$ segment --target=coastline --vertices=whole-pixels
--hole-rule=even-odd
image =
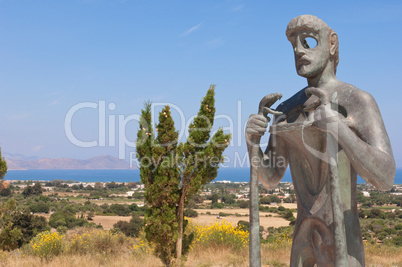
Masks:
[[[60,169],[55,170],[51,169],[32,170],[28,169],[29,170],[9,170],[4,178],[5,181],[43,181],[43,182],[55,180],[59,180],[71,182],[114,182],[119,183],[136,182],[140,182],[140,173],[139,169],[68,169],[64,170]],[[249,168],[220,168],[218,172],[218,176],[212,181],[218,183],[249,183]],[[395,185],[402,184],[402,169],[397,169],[394,183]],[[287,170],[281,182],[292,182],[290,171]],[[358,184],[366,183],[362,178],[358,177]]]

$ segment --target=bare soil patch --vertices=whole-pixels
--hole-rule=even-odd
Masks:
[[[96,215],[95,217],[94,215],[92,222],[99,225],[99,224],[102,225],[104,230],[109,230],[113,228],[113,225],[119,221],[126,221],[128,222],[133,217],[129,216],[108,216]]]
[[[220,221],[225,220],[235,225],[241,220],[245,221],[249,221],[249,209],[198,209],[196,210],[199,214],[198,217],[192,219],[193,221],[202,225],[209,225],[215,223],[216,221]],[[265,212],[260,212],[260,225],[266,229],[269,227],[276,227],[289,226],[289,221],[286,220],[278,216],[278,214]],[[218,220],[217,216],[220,212],[229,214],[233,214],[233,215],[221,217]],[[211,213],[211,215],[206,215],[207,211]]]
[[[105,230],[109,230],[113,228],[113,225],[119,221],[126,221],[128,222],[133,217],[129,216],[111,216],[95,215],[92,221],[88,221],[90,222],[94,222],[95,224],[102,225],[103,229]],[[49,222],[50,214],[35,214],[46,218],[47,222],[48,220]]]
[[[271,205],[273,204],[267,205],[261,205],[263,206],[274,207],[278,208],[279,206],[283,206],[284,208],[291,209],[297,209],[297,204],[295,203],[280,203],[282,204],[277,205],[279,204]]]

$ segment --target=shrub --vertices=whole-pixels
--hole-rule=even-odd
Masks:
[[[49,225],[54,228],[57,228],[61,226],[68,227],[66,228],[71,229],[80,226],[88,225],[88,221],[83,218],[77,218],[76,219],[74,210],[68,206],[63,209],[64,210],[54,212],[50,217],[49,220]]]
[[[264,197],[260,199],[260,203],[263,204],[270,204],[271,202],[271,201],[269,197]]]
[[[42,190],[43,191],[40,183],[37,183],[33,186],[28,186],[23,190],[22,194],[26,197],[33,195],[38,195],[42,194]]]
[[[388,212],[386,216],[387,216],[388,219],[392,219],[391,220],[396,218],[396,214],[392,212]]]
[[[398,223],[400,224],[395,225],[395,230],[399,231],[402,230],[402,223]]]
[[[393,228],[388,227],[388,228],[383,229],[383,231],[384,231],[389,235],[396,234],[397,232],[397,230]]]
[[[287,209],[282,206],[279,206],[278,209],[278,211],[284,211]]]
[[[10,249],[14,249],[20,247],[24,244],[28,243],[33,237],[44,230],[48,230],[48,226],[45,218],[40,216],[36,216],[25,212],[14,212],[9,217],[2,219],[6,221],[3,222],[3,228],[0,233],[0,248],[9,250]]]
[[[67,232],[68,228],[64,226],[61,226],[57,228],[57,232],[60,234],[65,234]]]
[[[131,211],[128,205],[114,204],[113,204],[109,206],[108,211],[108,212],[113,213],[119,216],[129,216]]]
[[[186,209],[184,212],[184,216],[191,218],[199,217],[198,216],[198,212],[196,210],[190,209]]]
[[[123,221],[118,221],[115,225],[114,223],[113,227],[118,229],[127,236],[138,237],[140,231],[141,231],[143,224],[143,220],[141,219],[137,216],[132,216],[131,220],[129,222]]]
[[[267,236],[266,240],[262,240],[262,242],[270,244],[274,246],[281,246],[286,244],[290,244],[292,240],[293,232],[294,227],[290,226],[286,227],[281,227],[277,228],[271,227],[268,228],[269,235]]]
[[[219,199],[219,195],[215,193],[211,195],[211,198],[212,204],[217,203]]]
[[[382,220],[375,220],[369,225],[369,229],[374,232],[377,233],[381,232],[385,227],[386,227],[384,221]]]
[[[366,216],[366,211],[361,209],[359,209],[358,212],[359,219],[360,218],[364,219]]]
[[[238,202],[240,208],[249,208],[249,201],[246,201],[242,200]]]
[[[12,192],[11,193],[11,189],[7,187],[8,188],[1,188],[0,191],[0,196],[10,196]]]
[[[129,206],[130,211],[139,211],[140,210],[139,206],[135,203],[133,203],[130,205]]]
[[[212,208],[215,209],[220,209],[224,208],[224,204],[222,203],[215,202],[212,204]]]
[[[42,258],[48,259],[52,257],[56,256],[62,253],[64,248],[64,235],[59,235],[57,232],[53,233],[52,233],[48,231],[38,234],[30,243],[30,245],[32,250],[32,254],[38,256]]]
[[[249,231],[249,229],[250,223],[247,221],[240,220],[239,222],[238,220],[238,225],[237,227],[242,230],[245,231]]]
[[[279,197],[275,195],[271,195],[270,198],[271,203],[281,203],[281,201]]]
[[[68,246],[67,251],[72,254],[83,254],[90,253],[88,254],[105,253],[110,254],[121,252],[122,245],[128,242],[129,240],[123,233],[114,231],[96,230],[87,229],[82,233],[75,234],[72,236]]]
[[[94,212],[93,211],[89,211],[91,212],[88,212],[87,216],[87,220],[90,221],[91,220],[92,221],[94,216],[95,216]]]
[[[222,202],[226,204],[234,204],[236,202],[235,198],[236,200],[236,196],[232,194],[227,194],[229,195],[224,195],[222,198]]]
[[[295,217],[294,217],[292,212],[289,208],[287,211],[282,214],[282,217],[287,220],[290,221],[296,220],[295,219]]]
[[[247,232],[249,232],[250,223],[247,221],[240,220],[238,223],[237,228]],[[264,231],[264,227],[262,226],[260,226],[259,229],[260,234]]]
[[[249,233],[239,228],[234,227],[232,224],[225,221],[220,222],[222,223],[217,222],[211,226],[197,227],[196,226],[195,245],[208,246],[222,246],[229,247],[236,250],[237,249],[243,248],[248,246]]]
[[[373,218],[373,219],[377,218],[381,219],[385,219],[386,216],[384,212],[379,209],[375,208],[372,208],[368,214],[367,213],[367,218]]]
[[[19,240],[21,240],[22,236],[21,230],[17,228],[13,228],[13,226],[12,222],[7,223],[9,224],[3,226],[3,228],[0,232],[0,249],[3,250],[11,250],[16,249],[19,245]]]
[[[385,231],[382,231],[377,234],[377,238],[380,240],[384,240],[387,236],[389,234]]]
[[[283,203],[292,203],[292,198],[291,200],[288,196],[287,198],[283,198]]]
[[[29,208],[32,213],[48,213],[50,209],[49,204],[45,203],[45,202],[41,200],[36,203],[30,205]]]
[[[402,247],[402,236],[396,236],[398,237],[394,237],[392,240],[392,242],[395,246]]]

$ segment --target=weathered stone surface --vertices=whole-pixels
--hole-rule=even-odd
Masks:
[[[265,113],[275,113],[274,119],[269,130],[270,134],[268,148],[263,152],[259,145],[261,137],[265,132],[269,122],[262,112],[250,116],[246,128],[246,136],[253,174],[267,189],[275,188],[283,176],[288,164],[290,168],[298,203],[298,212],[294,235],[290,265],[295,266],[365,266],[364,252],[358,215],[356,197],[356,186],[357,174],[381,190],[388,190],[392,187],[395,175],[395,163],[389,139],[378,107],[374,99],[370,94],[351,85],[340,81],[336,77],[336,69],[339,61],[338,36],[326,23],[314,16],[304,15],[291,20],[286,30],[286,34],[294,50],[295,64],[298,75],[306,78],[308,85],[293,96],[279,105],[275,110],[265,108]],[[278,94],[271,94],[264,98],[269,107],[278,99]],[[276,165],[266,163],[271,161],[266,155],[277,158]]]

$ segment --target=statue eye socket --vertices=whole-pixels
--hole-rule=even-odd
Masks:
[[[307,37],[303,39],[302,42],[303,47],[307,49],[313,48],[317,46],[317,42],[316,39],[315,39],[311,37]]]

